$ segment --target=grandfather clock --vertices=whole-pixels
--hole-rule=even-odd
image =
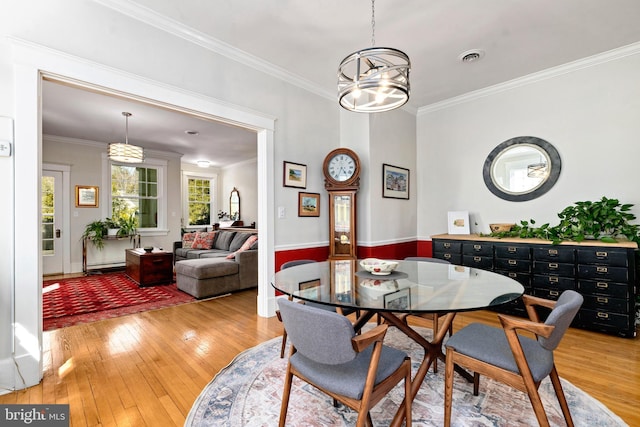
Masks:
[[[360,162],[358,157],[352,150],[345,148],[339,148],[330,152],[326,157],[323,164],[323,171],[325,178],[325,188],[329,194],[329,259],[357,259],[357,243],[356,236],[357,222],[357,211],[356,194],[359,188]]]

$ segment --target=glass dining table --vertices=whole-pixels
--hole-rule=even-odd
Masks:
[[[442,344],[456,313],[497,307],[518,299],[524,292],[523,286],[509,277],[483,270],[456,265],[419,261],[400,261],[396,269],[388,275],[373,274],[362,268],[358,260],[331,260],[299,265],[276,272],[272,280],[272,287],[291,298],[346,309],[356,310],[360,314],[354,323],[354,329],[358,331],[377,314],[390,325],[394,326],[424,348],[424,356],[412,381],[412,399],[416,396],[431,364],[437,358],[443,359]],[[421,316],[429,313],[439,315],[438,328],[429,341],[406,321],[407,315]],[[403,409],[399,408],[392,425],[399,426],[403,419]]]

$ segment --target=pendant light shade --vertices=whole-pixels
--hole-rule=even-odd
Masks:
[[[342,107],[350,111],[370,113],[389,111],[402,106],[409,100],[410,92],[409,76],[411,65],[408,55],[397,49],[385,47],[375,47],[375,0],[372,0],[372,47],[359,50],[344,58],[338,69],[338,92],[339,102]]]
[[[125,116],[125,143],[110,143],[108,147],[108,156],[110,160],[126,163],[140,163],[144,161],[144,152],[142,147],[128,144],[128,118],[133,114],[126,112],[122,112],[122,115]]]

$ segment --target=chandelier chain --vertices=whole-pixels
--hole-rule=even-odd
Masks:
[[[371,41],[372,47],[375,47],[375,0],[372,0],[372,15],[371,19],[372,33],[372,37]]]

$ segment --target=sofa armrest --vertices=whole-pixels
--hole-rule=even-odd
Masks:
[[[239,280],[242,288],[257,286],[258,282],[258,250],[248,250],[236,253],[235,260],[239,265]]]

